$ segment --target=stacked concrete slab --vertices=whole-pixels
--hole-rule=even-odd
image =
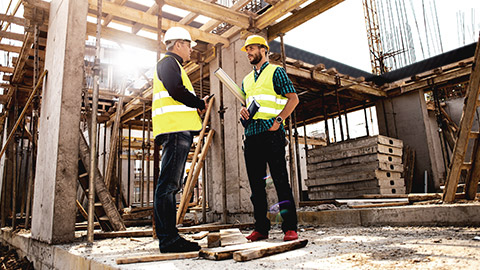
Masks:
[[[402,154],[403,142],[400,140],[379,135],[375,136],[367,137],[352,140],[310,150],[308,158],[308,178],[306,182],[309,198],[314,200],[346,198],[353,198],[368,194],[405,194],[405,184],[401,174],[404,168],[402,162]]]

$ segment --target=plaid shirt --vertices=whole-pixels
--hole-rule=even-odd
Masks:
[[[273,78],[274,91],[279,95],[285,96],[285,94],[290,93],[296,93],[296,92],[291,81],[288,77],[286,71],[281,67],[276,69],[274,73]],[[254,119],[245,129],[245,135],[248,136],[259,134],[266,131],[273,125],[275,117],[267,120],[263,119]],[[256,70],[256,66],[254,66],[254,79],[256,82],[261,73],[269,63],[268,61],[263,64],[259,71]],[[246,95],[243,85],[242,81],[242,92]],[[283,124],[279,127],[284,130]]]

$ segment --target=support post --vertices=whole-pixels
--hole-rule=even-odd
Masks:
[[[86,30],[86,19],[88,11],[88,5],[87,1],[62,0],[52,0],[50,4],[49,31],[45,61],[45,69],[49,70],[49,77],[44,86],[40,119],[38,149],[32,218],[32,238],[51,244],[56,243],[71,242],[75,236],[76,204],[75,200],[78,172],[79,134],[81,103],[81,90],[83,86],[83,73]]]

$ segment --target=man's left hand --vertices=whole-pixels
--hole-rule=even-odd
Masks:
[[[275,131],[279,129],[280,125],[277,121],[274,121],[273,125],[267,130],[270,131]]]

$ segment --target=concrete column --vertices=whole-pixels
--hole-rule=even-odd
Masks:
[[[433,135],[438,137],[438,133],[433,133],[428,115],[424,93],[423,91],[414,91],[394,98],[382,100],[377,102],[376,107],[379,130],[379,134],[403,140],[404,144],[408,145],[414,149],[416,154],[413,183],[412,184],[412,193],[424,192],[424,184],[425,172],[427,172],[428,182],[428,192],[435,192],[439,181],[439,170],[437,167],[437,160],[435,157],[435,148],[434,143],[439,140],[434,140]]]
[[[215,214],[221,215],[223,211],[222,204],[223,186],[222,165],[225,162],[226,174],[227,198],[227,208],[230,223],[236,220],[245,221],[243,214],[252,212],[253,210],[250,200],[250,189],[246,172],[243,150],[243,139],[244,129],[239,120],[240,118],[239,112],[242,104],[231,94],[229,90],[223,87],[223,102],[226,109],[224,116],[224,139],[225,137],[224,149],[221,149],[220,136],[221,125],[219,111],[221,102],[220,97],[220,81],[215,77],[214,72],[220,65],[218,58],[210,63],[210,79],[211,93],[215,94],[216,99],[212,113],[212,126],[216,133],[209,157],[208,167],[209,177],[209,204]],[[251,66],[244,52],[239,49],[244,45],[244,40],[236,40],[227,48],[222,49],[221,64],[223,70],[240,86],[245,75],[251,71]],[[221,151],[225,151],[225,160],[221,160]]]
[[[43,88],[41,113],[39,124],[39,135],[32,223],[32,237],[43,242],[52,243],[68,242],[74,239],[76,209],[75,202],[78,172],[78,154],[79,128],[81,104],[81,91],[83,79],[84,53],[84,48],[86,33],[86,22],[88,6],[87,1],[62,0],[54,0],[50,3],[49,26],[45,67],[49,72]]]

